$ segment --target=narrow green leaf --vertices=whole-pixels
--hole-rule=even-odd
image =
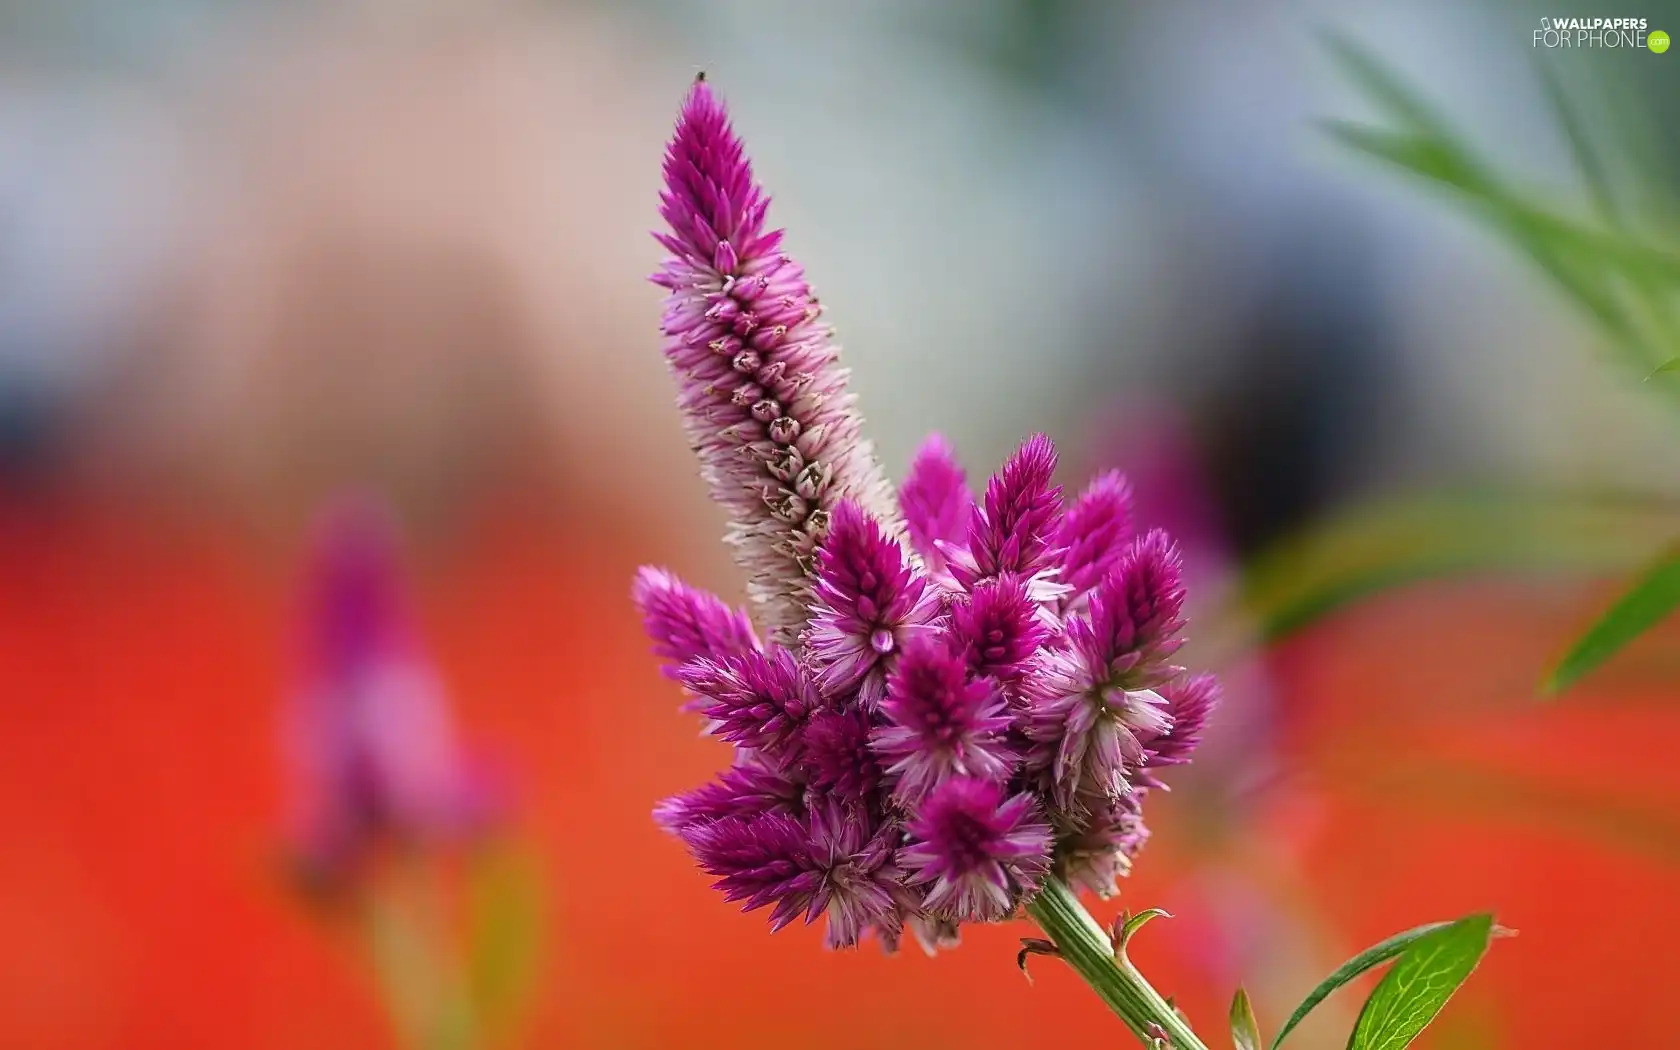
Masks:
[[[1676,356],[1668,359],[1654,369],[1648,379],[1657,375],[1665,374],[1680,371],[1680,356]]]
[[[1116,955],[1122,954],[1133,937],[1145,924],[1156,918],[1172,918],[1171,914],[1159,907],[1151,907],[1135,915],[1123,913],[1112,938]]]
[[[1257,1022],[1249,999],[1244,988],[1239,987],[1232,1002],[1229,1017],[1233,1043],[1236,1050],[1262,1050],[1264,1045],[1260,1035]]]
[[[1635,568],[1639,551],[1652,549],[1671,538],[1680,509],[1658,502],[1565,495],[1484,492],[1435,494],[1391,499],[1356,507],[1272,546],[1245,567],[1234,613],[1255,624],[1262,637],[1273,641],[1356,599],[1383,588],[1422,578],[1465,572],[1554,572],[1562,570],[1596,574],[1625,572]]]
[[[1492,916],[1485,914],[1467,917],[1417,939],[1381,981],[1364,1005],[1348,1044],[1348,1050],[1403,1050],[1430,1023],[1476,967],[1486,951],[1493,932]]]
[[[1372,102],[1413,131],[1441,134],[1445,131],[1444,123],[1418,93],[1410,89],[1398,75],[1371,52],[1347,37],[1332,32],[1323,34],[1322,39],[1327,50],[1346,74]]]
[[[1561,692],[1612,656],[1630,642],[1663,619],[1680,604],[1680,544],[1670,548],[1642,573],[1635,584],[1577,641],[1549,675],[1543,685],[1543,691],[1550,695]]]
[[[1331,38],[1326,46],[1347,75],[1396,125],[1387,129],[1343,122],[1328,122],[1328,133],[1347,147],[1454,192],[1496,235],[1523,254],[1606,333],[1610,344],[1642,378],[1652,377],[1652,365],[1673,356],[1680,341],[1674,334],[1672,294],[1680,285],[1680,256],[1635,234],[1620,218],[1608,169],[1586,133],[1586,126],[1553,76],[1543,67],[1543,83],[1606,229],[1564,215],[1509,186],[1438,118],[1418,93],[1370,53],[1343,39]],[[1664,383],[1659,389],[1668,396],[1680,398],[1680,387]]]
[[[1315,987],[1290,1016],[1272,1042],[1272,1050],[1277,1050],[1287,1036],[1314,1008],[1334,991],[1363,974],[1402,953],[1412,944],[1425,936],[1450,927],[1451,923],[1437,922],[1419,926],[1395,935],[1367,949],[1345,963]]]
[[[1570,147],[1573,158],[1600,214],[1607,222],[1616,223],[1620,215],[1607,169],[1568,93],[1563,86],[1553,63],[1538,60],[1536,66],[1549,103]]]

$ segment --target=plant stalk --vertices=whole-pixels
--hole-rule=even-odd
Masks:
[[[1106,932],[1085,909],[1073,891],[1060,878],[1052,876],[1038,895],[1026,904],[1026,910],[1059,949],[1063,958],[1147,1047],[1159,1045],[1155,1040],[1164,1032],[1170,1050],[1209,1050],[1184,1020],[1125,957],[1123,952],[1117,953]]]

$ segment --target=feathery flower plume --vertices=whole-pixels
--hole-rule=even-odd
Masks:
[[[1063,616],[1079,606],[1117,561],[1131,532],[1131,490],[1124,477],[1118,472],[1111,471],[1097,476],[1068,508],[1056,543],[1065,550],[1061,581],[1069,590],[1060,603]]]
[[[1176,677],[1158,690],[1165,701],[1171,726],[1167,733],[1146,742],[1150,766],[1165,766],[1182,764],[1189,761],[1192,753],[1198,746],[1207,723],[1220,701],[1221,693],[1218,679],[1210,674]]]
[[[850,500],[836,505],[827,537],[820,549],[811,622],[804,638],[805,653],[817,671],[819,685],[829,695],[839,697],[855,689],[863,705],[873,708],[885,693],[887,675],[903,646],[932,630],[931,623],[940,611],[939,596],[923,575],[913,571],[902,548],[886,535],[881,525]]]
[[[652,280],[668,290],[663,319],[666,356],[679,385],[678,403],[713,497],[732,514],[728,539],[749,576],[749,591],[764,625],[783,643],[794,641],[809,612],[809,578],[815,548],[822,540],[835,505],[844,498],[856,501],[882,522],[894,522],[891,489],[867,441],[828,327],[800,266],[781,250],[782,231],[764,229],[769,203],[720,102],[703,81],[696,81],[687,98],[665,158],[661,211],[669,230],[654,236],[671,253]]]
[[[1100,801],[1089,809],[1076,815],[1063,813],[1057,823],[1057,867],[1071,885],[1088,890],[1105,899],[1119,893],[1118,880],[1129,873],[1133,859],[1148,839],[1149,832],[1142,819],[1141,805],[1145,792],[1140,789],[1120,798]]]
[[[961,777],[946,781],[927,799],[907,828],[915,841],[904,851],[903,861],[910,870],[911,882],[931,884],[924,907],[931,913],[956,920],[998,921],[1010,916],[1022,894],[1034,891],[1050,868],[1051,828],[1039,818],[1037,802],[1027,793],[1005,798],[1002,786],[989,780]]]
[[[804,735],[803,760],[811,790],[834,798],[854,807],[877,808],[877,791],[885,775],[869,741],[874,722],[863,708],[853,707],[845,710],[821,712],[809,725]]]
[[[965,658],[971,671],[978,676],[988,676],[1007,681],[1015,679],[1027,661],[1043,644],[1051,633],[1026,585],[1019,577],[1007,574],[994,580],[977,585],[966,603],[959,603],[953,606],[951,629],[963,646]]]
[[[646,632],[654,642],[654,652],[665,661],[664,674],[674,678],[682,665],[697,657],[709,656],[715,659],[758,650],[760,646],[748,617],[709,593],[686,585],[672,573],[659,568],[643,567],[636,575],[632,589],[632,598],[642,615]]]
[[[945,779],[959,775],[1006,780],[1016,761],[1005,738],[1014,721],[995,682],[970,678],[961,657],[939,642],[922,642],[909,648],[895,670],[880,714],[884,723],[873,734],[873,747],[888,764],[887,772],[898,798],[913,805]]]
[[[1126,793],[1147,759],[1142,741],[1167,734],[1172,724],[1166,702],[1154,689],[1179,671],[1163,662],[1183,643],[1176,635],[1183,628],[1181,568],[1177,552],[1162,532],[1154,531],[1134,542],[1097,588],[1091,600],[1090,618],[1068,621],[1064,648],[1042,651],[1027,676],[1028,735],[1035,745],[1028,764],[1049,776],[1058,806],[1077,809],[1081,795],[1111,800]]]
[[[801,818],[805,812],[805,784],[782,770],[768,768],[751,760],[725,771],[718,780],[662,801],[654,810],[655,821],[668,832],[676,833],[693,824],[714,822],[726,818],[742,818],[769,813],[779,813]]]
[[[822,696],[790,652],[777,646],[767,651],[751,650],[725,657],[720,663],[701,655],[679,669],[677,679],[699,699],[693,707],[710,722],[709,732],[735,745],[751,750],[775,762],[794,757],[803,726],[823,705]]]
[[[962,588],[971,591],[977,583],[1008,572],[1028,579],[1038,600],[1058,599],[1064,590],[1056,580],[1059,552],[1054,545],[1062,514],[1061,491],[1051,483],[1057,460],[1054,445],[1041,433],[1026,440],[986,487],[984,504],[972,508],[966,548],[944,547],[953,574]]]
[[[1182,642],[1183,589],[1177,552],[1161,532],[1133,539],[1129,491],[1119,475],[1101,475],[1067,508],[1053,480],[1057,452],[1044,435],[1024,441],[974,500],[949,446],[933,437],[918,451],[896,506],[864,441],[845,381],[800,271],[763,227],[767,202],[716,97],[701,83],[688,96],[666,159],[662,243],[672,254],[655,280],[667,289],[666,353],[680,381],[679,405],[715,496],[734,516],[730,538],[750,576],[749,593],[770,636],[762,647],[742,614],[654,569],[639,576],[634,594],[657,648],[717,736],[737,746],[737,763],[712,784],[661,802],[654,819],[681,838],[729,899],[769,910],[772,928],[826,915],[828,945],[849,948],[870,932],[890,951],[907,926],[929,950],[955,945],[960,921],[998,921],[1040,898],[1047,880],[1110,894],[1147,837],[1141,806],[1161,770],[1190,756],[1218,692],[1211,678],[1191,677],[1170,662]]]
[[[805,820],[778,813],[692,824],[680,832],[703,869],[719,878],[715,886],[731,901],[745,900],[748,911],[771,906],[771,929],[780,929],[803,915],[806,923],[826,915],[828,946],[855,947],[866,928],[885,923],[895,941],[900,928],[895,893],[901,879],[894,858],[897,833],[889,827],[871,828],[856,814],[828,804],[815,807]]]
[[[899,497],[910,542],[931,572],[943,570],[945,559],[939,544],[957,545],[965,539],[974,499],[967,487],[966,475],[944,438],[935,433],[929,436],[913,458],[908,475],[900,490]]]
[[[298,856],[306,877],[332,887],[354,877],[355,870],[387,844],[433,845],[463,841],[483,831],[494,814],[488,791],[459,748],[443,691],[422,657],[411,634],[395,562],[393,529],[382,508],[367,501],[347,501],[325,516],[318,529],[305,602],[306,681],[289,711],[286,741],[294,775]]]

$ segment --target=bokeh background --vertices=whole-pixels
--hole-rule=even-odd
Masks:
[[[1112,3],[1098,0],[608,2],[19,0],[0,7],[0,1046],[378,1048],[394,1039],[355,939],[303,899],[286,876],[279,712],[295,680],[298,595],[309,521],[345,487],[382,491],[398,513],[421,632],[465,738],[492,758],[510,808],[502,843],[540,876],[540,951],[523,1010],[502,1041],[522,1047],[1012,1048],[1128,1038],[1070,974],[1042,959],[1029,986],[1013,967],[1022,924],[975,932],[950,956],[823,953],[811,929],[775,935],[722,901],[647,815],[655,799],[703,780],[722,760],[656,672],[627,597],[634,566],[659,562],[733,597],[740,589],[680,433],[658,347],[653,227],[661,149],[685,86],[701,68],[725,96],[844,345],[882,457],[897,477],[925,432],[942,430],[979,475],[1035,429],[1057,439],[1070,486],[1108,464],[1132,470],[1145,514],[1181,531],[1231,698],[1198,764],[1152,812],[1156,836],[1119,904],[1168,908],[1135,948],[1147,972],[1213,1034],[1235,983],[1246,982],[1268,1031],[1337,962],[1399,928],[1485,909],[1514,929],[1421,1044],[1438,1049],[1669,1045],[1680,916],[1680,669],[1673,632],[1657,632],[1561,701],[1538,703],[1533,683],[1615,588],[1610,571],[1482,572],[1384,590],[1279,637],[1243,601],[1254,559],[1368,501],[1419,493],[1615,493],[1657,544],[1678,487],[1672,408],[1606,360],[1598,335],[1516,256],[1442,200],[1337,149],[1313,121],[1363,113],[1316,32],[1352,35],[1411,77],[1486,152],[1561,202],[1581,195],[1535,70],[1543,62],[1581,94],[1596,126],[1631,131],[1656,186],[1680,180],[1680,54],[1533,51],[1539,16],[1642,16],[1680,32],[1677,5],[1544,7],[1421,0]],[[1298,1045],[1339,1047],[1357,1000],[1325,1006]],[[1612,529],[1592,569],[1648,554]]]

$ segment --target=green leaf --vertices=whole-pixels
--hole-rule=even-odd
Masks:
[[[1138,931],[1150,921],[1156,918],[1172,918],[1171,914],[1159,907],[1151,907],[1137,914],[1122,913],[1114,929],[1111,937],[1116,957],[1123,956],[1127,946]]]
[[[1606,221],[1617,223],[1620,213],[1607,169],[1587,130],[1587,124],[1581,117],[1560,80],[1553,62],[1537,61],[1536,66],[1549,103],[1570,147],[1571,153],[1599,213]]]
[[[1418,579],[1476,571],[1618,573],[1635,568],[1639,554],[1671,540],[1680,509],[1656,502],[1559,494],[1445,493],[1389,499],[1353,508],[1269,547],[1246,566],[1231,614],[1249,621],[1267,641],[1279,639],[1347,603],[1381,589]]]
[[[1410,89],[1400,77],[1371,52],[1347,37],[1332,32],[1321,35],[1326,49],[1343,71],[1374,103],[1412,131],[1445,134],[1445,124],[1418,93]]]
[[[1638,580],[1575,644],[1552,671],[1543,684],[1543,691],[1550,695],[1561,692],[1608,659],[1638,636],[1658,623],[1680,604],[1680,544],[1670,548],[1640,576]]]
[[[1260,1035],[1257,1022],[1245,989],[1239,987],[1232,1002],[1229,1017],[1233,1043],[1236,1050],[1262,1050],[1264,1045]]]
[[[1346,146],[1456,193],[1495,233],[1530,259],[1568,299],[1600,325],[1612,345],[1642,377],[1650,378],[1653,363],[1673,357],[1680,343],[1674,333],[1672,295],[1680,285],[1680,255],[1637,237],[1616,206],[1608,167],[1586,134],[1586,125],[1554,77],[1542,67],[1543,84],[1605,228],[1566,216],[1507,185],[1424,103],[1422,96],[1372,54],[1343,39],[1332,38],[1327,47],[1345,73],[1396,126],[1385,128],[1330,121],[1327,131]],[[1680,388],[1665,384],[1660,392],[1680,398]]]
[[[1467,917],[1417,939],[1381,981],[1364,1005],[1348,1044],[1348,1050],[1403,1050],[1431,1022],[1480,961],[1486,951],[1493,932],[1492,916],[1485,914]]]
[[[1321,982],[1300,1004],[1281,1028],[1272,1043],[1273,1050],[1277,1050],[1287,1036],[1314,1008],[1334,991],[1363,974],[1402,953],[1411,945],[1426,936],[1451,927],[1451,923],[1437,922],[1419,926],[1395,935],[1375,945],[1349,960]]]
[[[468,887],[467,983],[478,1018],[490,1029],[504,1028],[516,1020],[534,988],[539,963],[542,926],[542,879],[532,859],[512,852],[496,852],[477,858]]]
[[[1680,371],[1680,356],[1676,356],[1668,359],[1654,369],[1648,379],[1658,375],[1671,373]]]

